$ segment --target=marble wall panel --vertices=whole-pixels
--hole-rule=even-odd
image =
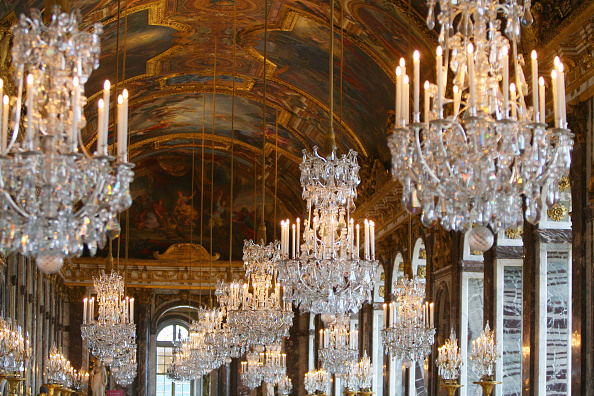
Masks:
[[[500,353],[502,354],[503,368],[502,393],[505,396],[521,396],[521,390],[522,334],[522,308],[523,304],[522,293],[522,267],[518,266],[505,266],[504,271],[503,322],[503,340],[500,347]]]
[[[569,300],[568,273],[569,258],[567,252],[547,252],[547,315],[546,319],[547,331],[547,352],[546,395],[551,396],[563,396],[568,395],[568,356],[569,348],[568,333],[569,329],[568,314]]]
[[[479,385],[472,383],[480,379],[476,372],[473,369],[473,364],[468,358],[472,352],[472,341],[479,336],[484,327],[483,321],[484,299],[484,280],[481,278],[468,278],[468,347],[469,351],[465,364],[468,366],[467,389],[468,387],[467,396],[482,395],[482,389]]]

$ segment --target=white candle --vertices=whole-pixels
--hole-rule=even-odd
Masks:
[[[532,94],[533,98],[534,120],[536,123],[540,122],[538,94],[538,66],[537,53],[534,49],[531,54],[532,64],[531,62],[532,68]]]
[[[401,70],[402,75],[401,94],[401,100],[402,100],[400,108],[401,114],[400,113],[401,126],[404,126],[406,119],[406,115],[408,112],[408,107],[405,107],[407,103],[407,99],[406,90],[404,82],[404,78],[406,74],[406,64],[405,59],[401,56],[399,63]]]
[[[366,218],[364,223],[365,225],[365,247],[364,251],[365,253],[365,258],[366,260],[369,259],[369,220],[368,222]]]
[[[399,65],[396,69],[396,96],[395,119],[395,127],[400,129],[401,124],[402,90],[401,86],[402,84],[402,70]]]
[[[356,252],[357,258],[359,257],[360,247],[360,227],[358,223],[356,226]]]
[[[453,89],[454,99],[454,108],[453,117],[456,118],[458,114],[460,108],[461,102],[461,92],[457,85],[454,85]]]
[[[413,121],[416,123],[420,122],[419,104],[420,88],[420,52],[416,49],[413,54],[414,83],[413,100],[414,111],[413,115],[414,117]]]
[[[130,323],[134,324],[134,298],[131,298],[130,301]]]
[[[97,149],[97,154],[100,156],[107,156],[107,134],[104,127],[103,128],[105,105],[103,99],[98,99],[98,114],[97,118],[98,126]]]
[[[385,302],[383,305],[383,315],[384,313],[383,328],[386,329],[387,327],[387,322],[388,318],[387,305]]]
[[[119,162],[127,162],[127,141],[128,119],[128,92],[125,88],[120,96],[118,96],[118,126],[117,130],[118,142],[118,154],[117,158]]]
[[[475,85],[474,62],[474,55],[473,57],[474,49],[472,43],[469,43],[467,47],[468,63],[470,91],[470,105],[471,115],[476,116],[476,98]]]
[[[34,81],[32,73],[27,76],[27,119],[26,134],[25,141],[26,149],[31,150],[33,149],[33,124],[34,100],[33,83]]]
[[[86,324],[87,322],[87,310],[88,300],[89,299],[85,298],[83,300],[83,324]]]
[[[511,117],[514,118],[516,117],[516,85],[513,83],[511,83],[509,88],[511,100],[510,107],[511,105]]]
[[[554,115],[554,119],[555,127],[557,128],[559,127],[558,108],[558,100],[557,93],[558,95],[557,75],[557,71],[552,69],[551,73],[551,77],[552,83],[551,83],[553,91],[553,97]]]
[[[441,46],[438,46],[436,52],[437,56],[436,57],[437,84],[438,85],[437,104],[438,118],[442,118],[443,108],[443,91],[444,87],[443,76],[443,70],[442,59],[443,51]]]
[[[94,303],[95,299],[96,298],[92,297],[89,302],[90,310],[89,309],[90,314],[89,323],[93,323],[94,321]]]
[[[409,79],[408,75],[404,75],[403,79],[404,95],[403,118],[406,125],[408,125],[410,120],[409,101],[410,103],[410,88]]]
[[[292,239],[293,237],[292,244],[292,255],[294,259],[296,256],[296,226],[294,223],[292,226]]]
[[[296,248],[296,252],[297,256],[299,256],[300,246],[300,218],[298,218],[296,219],[297,227],[297,237]]]
[[[558,79],[559,89],[558,93],[560,120],[560,128],[567,128],[566,121],[566,98],[565,91],[564,64],[560,63],[558,70],[559,70],[559,74]]]
[[[80,118],[80,92],[79,81],[78,77],[73,77],[73,90],[72,113],[72,127],[70,135],[70,142],[73,153],[76,149],[77,145],[78,129]]]
[[[374,260],[375,258],[375,225],[373,221],[370,221],[370,232],[371,240],[370,244],[371,250],[371,259]]]
[[[545,94],[545,81],[543,77],[539,77],[539,94],[540,120],[543,124],[546,123]]]
[[[109,125],[109,119],[110,97],[110,89],[111,85],[109,80],[105,80],[104,85],[103,96],[104,104],[103,121],[102,125],[106,136],[108,135]]]
[[[430,326],[433,327],[434,323],[434,304],[433,302],[429,304],[430,312]]]
[[[6,94],[3,97],[2,121],[1,128],[1,154],[6,156],[8,144],[8,132],[9,110],[9,98]]]
[[[424,122],[426,125],[428,128],[430,120],[429,118],[430,104],[430,93],[429,91],[430,85],[429,81],[425,81],[424,86]]]
[[[509,67],[508,46],[504,46],[502,50],[503,54],[503,79],[502,83],[503,87],[503,107],[504,119],[509,117]]]

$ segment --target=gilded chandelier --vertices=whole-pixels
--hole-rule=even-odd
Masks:
[[[21,327],[14,324],[11,319],[6,320],[0,317],[0,373],[19,377],[23,371],[25,371],[27,361],[31,353],[28,340],[23,337]]]
[[[84,299],[83,312],[83,324],[80,329],[83,340],[94,355],[107,365],[117,365],[123,359],[131,358],[131,350],[135,349],[136,337],[136,326],[134,322],[134,299],[124,298],[124,283],[122,277],[115,271],[111,271],[110,275],[106,275],[102,270],[100,277],[94,277],[94,286],[97,293],[98,316],[95,320],[95,299]]]
[[[393,173],[403,185],[403,201],[411,213],[422,207],[422,222],[431,227],[439,220],[446,230],[466,230],[479,223],[478,232],[488,226],[495,232],[501,227],[515,227],[522,224],[522,203],[525,198],[524,218],[534,224],[539,221],[544,199],[549,207],[559,199],[558,181],[569,171],[573,141],[566,122],[564,68],[557,57],[551,76],[554,106],[554,126],[546,125],[544,81],[539,75],[537,55],[533,50],[531,58],[531,81],[527,81],[522,68],[527,62],[518,51],[521,23],[531,23],[530,0],[522,3],[516,0],[465,0],[455,2],[440,0],[437,20],[441,25],[436,59],[437,84],[424,83],[424,115],[422,120],[419,106],[420,88],[420,58],[418,50],[414,54],[413,100],[412,123],[409,119],[409,80],[403,58],[397,69],[396,115],[395,130],[389,141],[393,162]],[[429,0],[428,27],[433,29],[435,0]],[[449,69],[452,74],[452,88],[447,88]],[[505,19],[505,32],[501,31],[501,21]],[[510,66],[514,67],[510,79]],[[532,106],[528,106],[530,93]],[[449,91],[453,97],[445,97]]]
[[[351,331],[350,326],[350,315],[342,314],[344,315],[337,315],[334,320],[330,323],[329,328],[320,330],[319,345],[319,357],[322,367],[326,369],[330,374],[341,375],[346,374],[349,369],[349,363],[356,360],[358,353],[358,330]]]
[[[495,373],[495,366],[497,361],[500,357],[495,339],[494,331],[490,330],[489,323],[487,322],[486,326],[479,337],[472,342],[473,350],[472,348],[472,353],[469,358],[473,363],[474,370],[478,373],[479,377],[483,379],[492,377]]]
[[[32,10],[30,19],[22,15],[13,29],[12,57],[15,67],[16,99],[5,96],[1,82],[2,109],[0,117],[0,206],[2,213],[0,224],[0,247],[5,251],[14,251],[36,259],[38,267],[45,273],[55,273],[61,268],[65,257],[79,257],[86,244],[92,256],[106,242],[106,233],[116,237],[120,229],[116,215],[131,205],[129,186],[133,178],[132,164],[128,164],[126,155],[127,125],[127,93],[120,94],[118,108],[118,157],[107,156],[109,86],[104,93],[105,109],[101,109],[97,152],[91,156],[86,150],[80,133],[86,122],[83,109],[87,102],[84,92],[84,86],[91,72],[99,66],[101,24],[95,24],[92,33],[79,31],[80,13],[60,14],[58,6],[53,11],[49,25],[44,25],[39,10]],[[21,120],[23,106],[28,114]],[[26,86],[26,97],[22,94]]]
[[[453,328],[451,331],[450,338],[445,341],[444,345],[438,348],[438,356],[436,360],[436,364],[438,367],[440,377],[447,381],[456,380],[459,376],[462,363],[462,358],[460,354],[460,349],[458,346],[458,341]]]
[[[281,252],[282,258],[279,268],[279,277],[285,286],[287,299],[292,300],[304,310],[316,314],[343,314],[349,312],[356,313],[364,302],[371,301],[374,275],[379,261],[375,260],[374,222],[365,220],[363,250],[361,256],[361,230],[351,217],[357,192],[356,187],[360,183],[357,153],[351,149],[347,155],[337,156],[334,148],[327,158],[321,156],[315,147],[313,153],[304,152],[303,161],[300,165],[303,196],[307,203],[308,218],[304,220],[302,234],[300,218],[291,228],[289,220],[281,222]]]
[[[384,328],[382,332],[383,338],[382,342],[392,356],[402,361],[409,368],[415,361],[424,359],[431,351],[431,347],[434,342],[435,329],[433,325],[433,304],[425,303],[425,285],[415,276],[412,281],[406,277],[402,277],[395,284],[395,291],[396,301],[389,304],[384,304]]]

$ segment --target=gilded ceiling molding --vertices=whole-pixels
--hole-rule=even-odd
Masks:
[[[204,89],[199,89],[196,86],[182,87],[157,92],[151,95],[146,95],[132,99],[130,102],[131,105],[137,105],[152,101],[158,98],[179,94],[185,94],[190,93],[194,94],[209,93],[213,93],[213,85]],[[275,103],[268,100],[267,107],[273,108],[279,111],[279,124],[294,134],[294,135],[303,145],[306,149],[311,151],[311,146],[301,133],[287,124],[291,117],[292,112]],[[242,97],[256,102],[263,103],[262,97],[253,93],[251,90],[240,90],[235,92],[235,96]],[[228,86],[216,85],[216,93],[232,96],[234,92]],[[96,139],[96,134],[86,146],[88,151]],[[297,158],[293,153],[287,158]],[[110,128],[114,125],[111,123]],[[299,158],[299,163],[302,161]]]
[[[207,77],[213,77],[213,73],[199,72],[185,72],[181,73],[173,73],[159,78],[159,85],[161,89],[169,89],[174,90],[183,89],[190,87],[198,91],[212,90],[214,80],[209,83],[192,82],[180,84],[170,85],[167,84],[167,80],[177,77],[184,76],[197,75]],[[235,74],[235,77],[243,79],[245,83],[240,83],[236,81],[235,86],[236,91],[251,91],[255,84],[255,79]],[[217,92],[221,89],[232,89],[232,81],[228,81],[228,84],[222,84],[218,81],[216,85]],[[218,72],[216,76],[226,76],[233,77],[233,75],[225,72]]]
[[[174,261],[179,263],[183,263],[185,262],[190,263],[198,261],[206,262],[215,261],[220,258],[220,254],[216,253],[212,255],[200,244],[186,243],[182,243],[178,244],[173,244],[162,254],[157,251],[153,251],[153,256],[158,260],[167,262]]]
[[[166,0],[160,0],[154,2],[133,7],[123,10],[120,15],[120,20],[126,16],[146,10],[148,10],[148,26],[159,26],[168,27],[174,29],[178,32],[188,35],[193,34],[194,30],[190,26],[177,22],[168,21],[165,16],[166,4]],[[184,46],[180,44],[176,44],[165,51],[146,61],[146,72],[147,73],[126,79],[118,83],[118,85],[126,85],[132,82],[142,80],[148,77],[158,76],[161,71],[161,61],[166,58],[181,50]],[[94,102],[102,95],[102,91],[100,90],[88,98],[87,104]],[[105,26],[117,21],[118,17],[114,16],[109,19],[101,23]]]
[[[273,31],[292,31],[299,16],[299,12],[296,10],[289,7],[286,7],[282,16],[279,22],[270,24],[268,26],[268,32]],[[238,32],[238,36],[242,39],[249,36],[264,32],[264,25],[257,25]],[[251,56],[259,62],[263,64],[264,62],[264,56],[257,51],[253,46],[246,46],[240,43],[240,46]],[[268,59],[267,58],[266,71],[266,78],[272,78],[277,67],[278,66]],[[264,74],[264,67],[262,67],[259,78],[263,78]]]
[[[292,31],[299,16],[313,20],[319,23],[328,23],[320,18],[304,11],[296,9],[290,6],[285,6],[283,15],[279,24],[270,26],[267,31]],[[314,102],[316,105],[330,114],[329,107],[313,96],[297,87],[273,76],[277,66],[268,60],[269,63],[274,66],[274,70],[267,65],[266,70],[267,77],[271,81],[279,85],[289,89]],[[252,57],[263,64],[264,58],[253,46],[246,46],[241,41],[249,41],[248,37],[255,35],[264,31],[264,25],[259,25],[241,31],[239,33],[241,47]],[[357,151],[364,156],[368,156],[368,153],[359,138],[349,126],[335,114],[333,113],[336,122],[341,125],[344,130],[346,130],[349,136],[357,145]],[[359,47],[365,52],[384,70],[390,69],[386,66],[382,66],[383,62],[378,58],[367,48]],[[359,39],[349,36],[355,44]],[[341,32],[339,28],[334,27],[335,31]]]

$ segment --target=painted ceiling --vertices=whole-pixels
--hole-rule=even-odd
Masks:
[[[88,104],[86,111],[87,127],[83,135],[90,148],[95,147],[96,105],[105,78],[130,91],[130,159],[135,163],[134,202],[127,221],[122,217],[122,224],[129,227],[130,253],[137,257],[152,257],[152,251],[161,251],[171,244],[190,241],[203,244],[225,258],[229,255],[230,221],[236,246],[234,258],[241,258],[241,240],[252,237],[261,217],[262,149],[266,158],[264,215],[270,240],[280,218],[303,216],[304,208],[299,181],[299,166],[303,150],[310,150],[315,146],[323,147],[329,124],[329,1],[307,1],[269,0],[266,82],[264,87],[264,0],[120,0],[119,20],[117,0],[71,0],[71,7],[80,9],[86,29],[96,22],[103,23],[100,66],[92,75],[85,88]],[[390,157],[386,142],[387,121],[394,102],[393,71],[399,58],[419,49],[423,57],[422,79],[431,79],[434,32],[429,32],[424,25],[426,11],[425,2],[414,0],[412,4],[379,0],[335,1],[334,118],[339,153],[354,149],[362,156],[388,164]],[[5,26],[30,7],[43,8],[43,0],[7,0],[0,3],[0,17]],[[264,102],[266,106],[265,144],[263,149]]]

